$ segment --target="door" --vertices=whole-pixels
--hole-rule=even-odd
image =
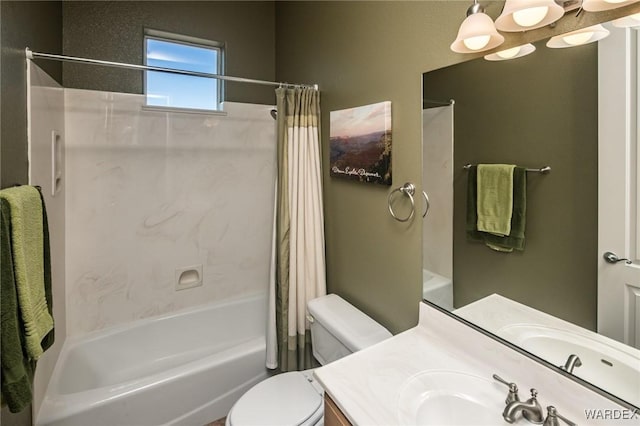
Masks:
[[[598,266],[598,332],[624,343],[640,348],[640,246],[639,205],[638,140],[638,64],[639,54],[638,31],[609,27],[612,34],[598,45],[599,80],[599,149]],[[603,257],[604,252],[614,252],[618,257],[631,259],[631,265],[623,261],[614,264],[606,262]]]

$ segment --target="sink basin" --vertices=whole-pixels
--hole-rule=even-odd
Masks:
[[[506,339],[528,351],[558,366],[564,365],[569,355],[574,354],[578,355],[583,365],[573,370],[573,374],[602,388],[637,406],[640,404],[640,356],[631,352],[640,352],[631,348],[623,351],[609,344],[600,336],[596,339],[585,335],[541,325],[525,324],[516,324],[502,327],[496,334]]]
[[[402,386],[397,404],[399,424],[410,425],[472,425],[477,426],[506,424],[502,418],[502,412],[505,406],[504,402],[507,392],[507,388],[491,379],[454,371],[438,370],[422,372],[409,378]]]

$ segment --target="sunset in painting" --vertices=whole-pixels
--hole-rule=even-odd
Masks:
[[[330,153],[331,175],[349,178],[365,182],[379,183],[391,185],[391,103],[387,101],[370,105],[330,112]]]

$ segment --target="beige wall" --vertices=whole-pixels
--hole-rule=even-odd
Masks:
[[[328,290],[342,295],[394,332],[403,330],[417,323],[418,303],[421,297],[421,223],[417,219],[407,225],[394,221],[387,212],[387,196],[391,189],[410,181],[421,187],[421,81],[423,72],[471,59],[469,55],[454,54],[448,49],[471,1],[388,1],[384,2],[277,2],[277,76],[280,80],[318,83],[321,90],[325,204]],[[356,183],[328,177],[328,111],[376,102],[392,100],[393,120],[393,184],[391,188]],[[639,8],[638,4],[608,14],[583,14],[578,18],[567,16],[553,29],[547,28],[513,36],[504,48],[601,21]],[[489,5],[488,12],[495,17],[501,10],[502,2],[482,2]]]

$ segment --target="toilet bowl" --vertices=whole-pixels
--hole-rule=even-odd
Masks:
[[[288,425],[319,425],[323,423],[323,390],[313,377],[313,369],[297,372],[289,372],[270,377],[256,385],[243,395],[233,406],[226,419],[226,426],[267,425],[281,426]],[[388,330],[338,296],[331,294],[309,301],[308,308],[311,318],[311,331],[313,354],[317,361],[323,365],[384,340],[392,336]]]

